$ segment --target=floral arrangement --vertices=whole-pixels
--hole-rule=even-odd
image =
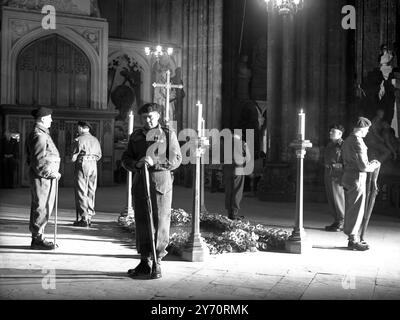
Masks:
[[[179,226],[188,225],[191,221],[191,215],[188,214],[185,210],[181,209],[172,209],[171,212],[171,225],[175,226]]]
[[[206,213],[202,213],[200,219],[202,234],[211,254],[217,254],[233,252],[249,252],[273,250],[280,250],[284,249],[284,245],[289,236],[288,232],[281,229],[273,228],[269,228],[260,224],[254,225],[248,221],[232,220],[223,215]],[[183,230],[190,228],[191,216],[187,212],[182,209],[171,209],[171,228],[179,229],[170,235],[170,243],[167,251],[173,254],[180,255],[187,244],[190,232]],[[118,224],[126,228],[131,232],[135,232],[135,224],[134,217],[119,217]]]
[[[135,233],[136,227],[134,216],[120,216],[118,219],[118,225],[123,226],[121,227],[127,228],[130,232]]]

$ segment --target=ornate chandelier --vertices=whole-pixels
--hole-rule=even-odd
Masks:
[[[167,55],[172,55],[173,51],[173,48],[171,47],[166,48],[168,49],[164,49],[161,45],[157,45],[155,48],[149,47],[145,47],[145,54],[148,56],[153,56],[158,59],[160,56]]]
[[[278,11],[280,15],[295,14],[298,10],[302,9],[304,0],[264,0],[267,6],[267,11],[279,10]]]

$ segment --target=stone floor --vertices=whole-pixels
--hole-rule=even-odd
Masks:
[[[134,280],[126,276],[126,270],[135,266],[139,258],[132,243],[132,236],[115,223],[125,205],[124,187],[99,188],[97,195],[97,214],[92,229],[73,228],[72,223],[75,218],[72,189],[60,188],[58,236],[59,248],[53,252],[29,250],[30,238],[28,227],[30,194],[27,188],[0,191],[0,299],[77,299],[81,300],[102,299],[179,299],[184,300],[201,299],[241,300],[314,299],[322,300],[331,299],[400,299],[400,216],[373,215],[367,237],[372,249],[365,252],[353,252],[346,249],[346,236],[341,233],[326,233],[323,228],[330,220],[326,204],[305,203],[304,222],[311,251],[300,255],[277,252],[236,253],[212,256],[207,261],[197,263],[182,261],[179,257],[168,256],[162,266],[163,278],[156,280]],[[294,204],[261,202],[254,198],[244,197],[241,213],[252,221],[291,230],[294,213]],[[175,186],[173,207],[191,211],[191,190]],[[223,193],[206,193],[206,208],[211,212],[223,212]],[[53,226],[51,222],[47,228],[48,237],[52,238]]]

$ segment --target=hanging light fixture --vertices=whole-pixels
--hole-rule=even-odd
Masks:
[[[161,45],[157,45],[155,48],[149,47],[145,47],[145,54],[148,56],[153,56],[157,58],[164,55],[172,55],[173,53],[173,48],[171,47],[166,48],[168,49],[163,48]]]
[[[297,11],[302,9],[303,7],[304,0],[264,0],[267,6],[267,11],[270,11],[277,10],[280,15],[295,14]]]

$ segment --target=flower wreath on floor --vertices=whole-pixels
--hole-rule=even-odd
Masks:
[[[255,225],[246,220],[244,221],[231,220],[225,216],[218,214],[202,213],[200,217],[200,222],[202,231],[202,235],[209,249],[211,254],[216,254],[234,252],[246,252],[283,250],[285,242],[289,238],[289,233],[281,229],[267,227],[260,224]],[[189,237],[191,224],[191,215],[182,209],[171,209],[171,230],[176,229],[176,231],[171,233],[169,246],[167,250],[172,254],[181,255],[182,251],[187,243]],[[127,217],[119,217],[118,224],[135,233],[135,221],[133,216]]]

